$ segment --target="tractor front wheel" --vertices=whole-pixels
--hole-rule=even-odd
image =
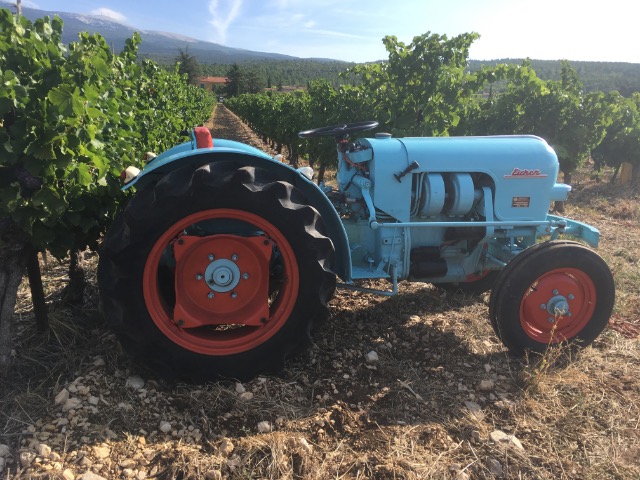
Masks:
[[[236,168],[229,165],[210,164],[194,170],[183,169],[170,173],[154,186],[144,190],[132,199],[106,236],[98,273],[103,309],[125,348],[166,376],[189,378],[198,380],[222,377],[247,379],[262,371],[276,371],[282,369],[285,357],[309,344],[311,328],[328,315],[327,303],[335,287],[335,275],[329,271],[334,250],[331,241],[323,234],[324,226],[318,213],[292,184],[275,180],[267,172],[250,167]]]
[[[602,258],[590,249],[576,242],[562,241],[551,241],[530,247],[517,256],[500,274],[492,291],[489,315],[496,334],[513,353],[520,354],[527,350],[543,353],[549,345],[564,343],[585,346],[591,343],[606,327],[613,308],[615,291],[612,273]]]

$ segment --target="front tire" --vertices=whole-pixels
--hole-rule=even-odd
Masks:
[[[614,305],[615,289],[612,273],[601,257],[583,245],[568,241],[551,241],[530,247],[517,256],[500,274],[491,295],[489,316],[495,333],[514,354],[522,354],[527,350],[543,353],[551,344],[572,344],[582,347],[591,344],[607,325]]]
[[[199,380],[223,377],[247,379],[262,371],[277,371],[283,369],[285,357],[309,345],[311,329],[328,316],[327,304],[335,287],[335,275],[330,271],[334,246],[324,234],[324,225],[318,213],[292,184],[276,180],[265,170],[222,163],[203,166],[194,171],[187,168],[174,171],[133,198],[105,237],[98,274],[102,305],[108,321],[116,331],[125,349],[157,370],[161,375]]]

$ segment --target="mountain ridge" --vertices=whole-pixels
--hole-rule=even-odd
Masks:
[[[80,32],[100,33],[114,50],[119,51],[124,47],[126,39],[130,38],[136,31],[140,33],[142,41],[138,51],[141,57],[148,57],[160,60],[173,60],[180,50],[188,47],[189,53],[195,56],[200,63],[240,63],[259,60],[300,60],[301,58],[284,54],[256,51],[224,46],[217,43],[200,40],[177,33],[140,29],[105,16],[73,13],[54,10],[43,10],[22,6],[22,14],[31,21],[48,16],[58,15],[64,23],[62,39],[65,44],[76,41]],[[0,1],[0,8],[8,8],[15,12],[15,5],[4,1]],[[305,60],[334,61],[327,59],[307,59]]]
[[[310,79],[324,78],[336,85],[340,83],[339,73],[350,67],[355,63],[323,58],[304,58],[275,53],[255,51],[225,46],[217,43],[200,40],[178,33],[140,29],[102,15],[91,15],[23,7],[23,15],[32,21],[45,16],[58,15],[64,22],[62,42],[69,43],[78,39],[79,32],[87,31],[101,34],[114,51],[120,51],[134,32],[139,31],[143,41],[138,48],[139,58],[148,58],[164,65],[172,65],[180,51],[188,48],[189,54],[194,55],[203,68],[203,75],[223,76],[229,65],[235,63],[248,65],[261,71],[264,78],[273,80],[273,84],[294,85],[305,85]],[[625,96],[640,91],[640,64],[623,62],[589,61],[568,61],[575,68],[587,91],[599,90],[606,91],[617,90]],[[560,78],[560,60],[528,59],[538,76],[544,80]],[[469,70],[474,71],[483,66],[489,66],[501,63],[520,63],[525,59],[504,59],[480,60],[469,59]],[[0,0],[0,8],[8,8],[15,12],[15,4]],[[289,63],[298,65],[291,69]]]

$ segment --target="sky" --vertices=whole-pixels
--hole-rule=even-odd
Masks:
[[[23,5],[28,7],[77,13],[106,15],[120,22],[145,30],[157,30],[176,33],[237,48],[304,57],[328,58],[356,62],[383,60],[388,56],[381,41],[384,36],[393,35],[407,44],[416,36],[429,32],[450,36],[476,31],[481,36],[471,46],[470,59],[482,60],[510,58],[559,59],[590,61],[615,61],[640,63],[640,51],[638,39],[638,9],[636,0],[609,0],[605,2],[581,0],[275,0],[75,0],[22,0]]]

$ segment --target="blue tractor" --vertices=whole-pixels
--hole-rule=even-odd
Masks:
[[[397,293],[399,280],[430,282],[446,289],[475,293],[491,290],[489,317],[496,334],[513,353],[542,352],[551,344],[589,345],[606,326],[614,305],[614,281],[610,270],[602,258],[586,245],[597,247],[600,233],[592,226],[548,213],[551,203],[566,200],[571,187],[556,182],[559,168],[556,154],[543,139],[533,136],[395,138],[383,132],[353,141],[351,134],[376,128],[377,122],[360,122],[301,131],[301,138],[334,137],[338,156],[337,188],[314,184],[309,167],[295,170],[250,145],[212,138],[207,128],[197,127],[190,132],[191,140],[152,158],[141,172],[130,167],[125,173],[125,189],[136,186],[136,192],[105,236],[98,273],[103,311],[126,349],[166,375],[203,379],[222,377],[247,379],[262,371],[280,371],[286,357],[309,345],[312,331],[329,313],[328,304],[338,286],[387,296]],[[387,279],[388,289],[363,288],[358,280]],[[560,239],[568,235],[583,242]]]

